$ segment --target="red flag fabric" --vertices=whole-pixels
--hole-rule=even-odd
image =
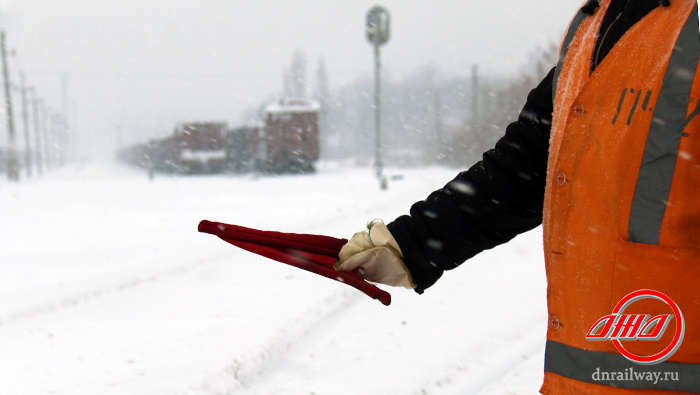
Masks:
[[[264,231],[235,225],[202,220],[198,228],[199,232],[212,234],[233,245],[251,252],[343,283],[349,285],[388,306],[391,302],[390,294],[367,282],[358,274],[336,271],[333,266],[338,258],[338,253],[347,240],[320,235],[287,233],[270,231]]]

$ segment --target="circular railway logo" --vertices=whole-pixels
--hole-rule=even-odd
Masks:
[[[611,340],[617,349],[624,357],[633,362],[645,365],[652,365],[660,363],[671,357],[679,348],[685,334],[685,322],[680,309],[676,303],[666,295],[660,292],[646,289],[633,292],[621,299],[613,310],[612,314],[602,317],[596,321],[586,335],[586,339],[590,341],[604,341]],[[674,316],[676,329],[674,336],[670,344],[663,350],[655,354],[647,356],[636,355],[626,350],[620,341],[625,340],[658,341],[663,335]],[[672,309],[673,314],[663,314],[652,317],[646,314],[624,314],[625,309],[634,303],[644,299],[654,299],[664,302]]]

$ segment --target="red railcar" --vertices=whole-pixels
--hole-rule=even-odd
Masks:
[[[316,101],[305,99],[281,99],[267,106],[264,115],[264,123],[245,126],[228,131],[226,122],[184,123],[177,125],[173,134],[165,138],[152,140],[147,144],[142,144],[127,148],[119,152],[120,159],[137,166],[146,167],[154,171],[172,173],[207,173],[231,171],[244,172],[253,170],[264,173],[301,173],[314,171],[314,163],[319,157],[319,132],[318,121],[320,105]]]
[[[226,152],[227,124],[224,122],[208,122],[206,123],[190,123],[178,125],[175,130],[174,136],[178,143],[177,149],[179,154],[177,157],[178,165],[183,173],[204,173],[223,172],[226,168],[226,163],[227,157]]]
[[[265,126],[257,122],[246,125],[227,131],[227,170],[233,172],[241,173],[253,171],[254,167],[254,153],[255,148],[253,144]]]
[[[318,121],[320,106],[318,102],[306,99],[281,99],[267,106],[265,110],[265,126],[263,132],[253,137],[254,155],[258,169],[267,172],[277,173],[292,172],[314,172],[313,164],[319,157],[319,132]]]

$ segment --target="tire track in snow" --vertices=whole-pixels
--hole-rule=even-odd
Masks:
[[[31,319],[81,305],[90,302],[103,296],[109,295],[129,290],[143,285],[155,283],[174,276],[193,271],[201,267],[215,263],[222,259],[231,255],[228,251],[227,253],[219,254],[205,258],[186,264],[180,265],[159,271],[153,274],[142,277],[136,277],[114,284],[105,286],[88,291],[77,293],[73,295],[57,298],[57,300],[44,303],[29,307],[19,309],[6,314],[3,318],[0,318],[0,328],[12,323]]]
[[[275,337],[261,349],[252,354],[235,359],[221,371],[204,378],[180,394],[209,394],[226,395],[254,390],[258,384],[263,383],[285,365],[285,361],[292,355],[298,355],[313,347],[323,335],[331,330],[353,306],[361,300],[365,300],[365,296],[358,291],[343,288],[328,295],[315,305],[281,328]],[[250,392],[254,394],[259,392]]]
[[[514,345],[496,351],[494,356],[474,365],[466,367],[451,366],[443,377],[432,384],[414,392],[417,395],[448,395],[479,394],[483,391],[508,375],[525,361],[526,361],[544,350],[545,336],[544,330],[540,327],[534,326],[526,333],[516,338],[506,339],[509,343]],[[485,354],[482,349],[479,354]]]

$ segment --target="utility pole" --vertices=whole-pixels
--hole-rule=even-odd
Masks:
[[[40,177],[42,174],[42,158],[43,154],[41,140],[41,135],[42,133],[40,125],[40,117],[39,110],[38,101],[34,87],[30,86],[28,89],[32,96],[33,117],[34,123],[36,155],[35,154],[37,172]]]
[[[78,103],[74,98],[72,102],[71,134],[72,143],[71,141],[72,153],[72,158],[73,160],[77,159],[80,149],[77,138],[79,129],[78,122]],[[83,136],[83,141],[88,141],[87,136]]]
[[[2,58],[2,62],[4,82],[5,105],[8,133],[8,146],[7,169],[8,180],[17,182],[19,179],[19,175],[17,155],[15,139],[13,118],[12,103],[10,91],[9,72],[7,62],[5,39],[5,32],[0,30],[0,57]]]
[[[53,128],[53,136],[57,144],[53,145],[57,148],[58,164],[61,167],[63,167],[65,160],[65,130],[62,125],[62,122],[60,114],[53,114],[52,118]]]
[[[58,161],[58,156],[57,152],[58,148],[57,140],[58,142],[57,134],[57,130],[56,115],[50,112],[49,117],[50,122],[49,127],[49,139],[50,137],[52,147],[51,152],[52,153],[51,158],[51,162],[55,168],[60,166],[60,164]]]
[[[375,159],[376,175],[380,183],[380,188],[383,190],[387,188],[386,181],[383,175],[383,164],[381,154],[382,149],[381,144],[381,61],[379,45],[374,45],[375,67],[375,93],[374,97],[375,117],[375,129],[376,133],[375,140]]]
[[[478,132],[479,128],[479,84],[478,65],[472,65],[472,124],[475,132]]]
[[[65,119],[63,117],[61,114],[57,114],[57,118],[59,130],[61,134],[61,140],[62,144],[61,151],[61,161],[60,163],[62,167],[66,164],[68,157],[68,131]]]
[[[44,151],[47,171],[52,170],[52,153],[53,151],[51,138],[50,133],[50,128],[48,111],[46,106],[43,100],[40,100],[40,104],[42,115],[42,128],[44,135],[44,143],[45,149]]]
[[[68,91],[69,73],[64,71],[61,75],[62,85],[62,113],[61,117],[62,133],[61,145],[62,151],[61,164],[63,165],[64,160],[68,153],[69,128],[68,117],[69,110],[68,105]]]
[[[435,124],[436,146],[436,152],[435,161],[441,162],[445,155],[441,152],[444,148],[444,141],[442,127],[441,102],[440,92],[439,87],[436,86],[434,89],[435,109]]]
[[[374,99],[375,121],[375,165],[376,175],[380,183],[380,187],[383,191],[387,189],[387,179],[383,175],[383,165],[381,157],[381,113],[380,109],[381,103],[381,69],[380,46],[385,44],[389,40],[390,22],[390,16],[388,11],[384,8],[380,6],[376,6],[368,11],[366,18],[366,33],[368,41],[374,46],[375,68],[375,92]]]
[[[61,166],[60,159],[60,141],[58,129],[57,114],[51,114],[50,120],[51,118],[50,132],[51,140],[53,145],[52,154],[53,154],[52,158],[52,162],[56,165],[60,167]]]
[[[20,77],[21,83],[20,88],[22,109],[23,129],[25,140],[25,157],[27,174],[27,178],[30,178],[32,174],[32,163],[31,165],[32,160],[30,138],[29,132],[28,117],[27,100],[26,96],[25,75],[23,72],[20,72]]]

